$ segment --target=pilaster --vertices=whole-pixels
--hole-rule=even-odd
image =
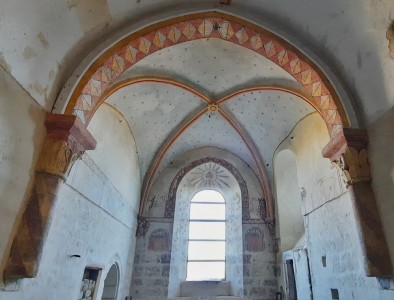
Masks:
[[[372,179],[368,159],[367,144],[368,146],[368,136],[366,130],[358,129],[345,128],[337,133],[323,150],[323,156],[328,158],[339,166],[342,171],[343,178],[351,197],[355,213],[358,235],[364,259],[364,264],[366,275],[372,277],[390,277],[393,275],[390,257],[383,231],[374,193],[371,184]]]
[[[46,118],[45,124],[47,132],[44,142],[35,170],[35,176],[31,194],[14,238],[4,272],[4,279],[32,278],[36,276],[38,269],[46,236],[50,227],[51,219],[59,188],[66,179],[74,162],[82,156],[85,151],[95,149],[96,143],[93,137],[75,115],[56,115],[48,114]]]

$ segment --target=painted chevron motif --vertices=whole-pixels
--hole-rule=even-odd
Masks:
[[[321,79],[318,67],[309,62],[309,60],[288,44],[272,34],[262,29],[251,28],[247,25],[220,17],[207,17],[187,20],[168,25],[151,31],[135,38],[126,38],[97,59],[83,76],[79,84],[87,83],[75,89],[65,113],[78,115],[85,124],[89,122],[101,100],[104,93],[119,76],[139,61],[151,54],[162,49],[178,44],[194,40],[213,38],[225,40],[253,51],[272,61],[294,77],[305,89],[314,103],[313,104],[317,109],[326,123],[331,136],[343,127],[343,121],[337,107],[339,100],[335,101],[332,86],[327,86],[328,78]]]

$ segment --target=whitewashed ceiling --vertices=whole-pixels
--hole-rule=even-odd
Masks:
[[[181,87],[159,82],[143,82],[127,86],[112,94],[106,101],[122,113],[128,121],[136,141],[140,161],[141,179],[145,176],[157,156],[163,156],[154,174],[154,178],[178,156],[185,152],[199,147],[208,146],[224,149],[240,157],[258,174],[258,166],[242,136],[232,127],[232,122],[240,128],[258,155],[258,159],[271,178],[272,172],[272,160],[274,151],[281,141],[288,135],[299,120],[313,111],[312,107],[303,99],[283,91],[259,90],[244,92],[229,98],[220,106],[221,111],[230,118],[231,122],[225,119],[221,113],[204,113],[178,134],[185,124],[208,105],[200,97]],[[208,39],[184,43],[161,50],[143,59],[128,70],[119,80],[144,76],[158,76],[180,82],[193,88],[213,101],[246,87],[276,85],[286,86],[302,90],[300,85],[279,66],[249,50],[225,41],[214,39]],[[177,136],[172,145],[162,154],[163,145],[175,136]]]
[[[318,58],[326,70],[330,70],[343,81],[353,97],[356,110],[368,125],[375,121],[394,105],[394,59],[390,56],[386,32],[392,20],[394,5],[393,0],[331,0],[291,0],[277,1],[233,0],[229,6],[219,5],[219,0],[167,0],[163,1],[147,0],[130,1],[122,0],[76,0],[60,1],[38,0],[2,0],[0,7],[0,66],[7,72],[41,105],[48,111],[60,112],[53,106],[60,90],[77,66],[86,63],[120,38],[153,23],[184,14],[205,11],[220,11],[246,19],[268,29],[284,38],[311,57]],[[143,75],[159,75],[180,81],[195,88],[213,100],[239,88],[259,84],[278,84],[298,88],[298,83],[269,61],[234,45],[225,45],[222,40],[190,42],[159,51],[136,64],[118,80]],[[142,173],[145,173],[164,141],[203,105],[193,95],[178,88],[162,85],[138,84],[115,93],[107,102],[117,107],[127,117],[138,144]],[[260,153],[262,161],[270,174],[269,165],[275,146],[301,117],[312,110],[303,102],[279,92],[263,92],[256,101],[251,95],[241,95],[242,101],[233,99],[222,106],[244,130]],[[209,121],[215,129],[215,134],[225,129],[227,140],[214,138],[216,146],[228,149],[240,156],[255,168],[247,151],[235,143],[236,135],[227,124],[216,117]],[[177,140],[163,159],[162,165],[172,160],[172,156],[189,148],[208,143],[207,137],[201,138],[204,142],[192,139],[194,144],[186,136],[181,137],[184,144]],[[198,137],[198,125],[204,116],[184,132]],[[264,113],[261,119],[257,113]],[[278,109],[284,106],[289,110]]]
[[[140,61],[119,77],[117,81],[121,81],[127,78],[131,78],[143,75],[151,75],[168,77],[176,79],[188,84],[196,88],[213,99],[218,98],[238,88],[260,84],[270,85],[271,84],[280,84],[300,88],[302,87],[293,77],[277,65],[268,59],[256,53],[239,46],[220,39],[206,39],[193,41],[180,44],[161,50],[152,54]]]
[[[394,60],[390,56],[386,32],[393,17],[394,1],[390,0],[313,0],[267,0],[263,1],[247,0],[232,0],[229,6],[219,6],[219,0],[161,0],[69,0],[65,1],[53,0],[1,0],[0,5],[0,66],[10,73],[34,99],[49,111],[52,107],[61,88],[76,66],[91,52],[97,53],[124,35],[157,21],[193,12],[218,10],[250,20],[277,33],[298,46],[301,50],[315,54],[328,64],[343,80],[352,93],[362,115],[368,124],[374,121],[394,104]]]

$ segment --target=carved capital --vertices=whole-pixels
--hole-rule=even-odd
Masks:
[[[74,162],[82,156],[85,151],[95,149],[96,141],[79,119],[73,115],[60,115],[48,114],[45,122],[47,133],[39,159],[36,168],[36,172],[41,173],[45,173],[57,176],[63,179],[66,178]]]
[[[7,279],[30,278],[36,276],[39,268],[42,253],[48,230],[49,230],[54,206],[56,201],[59,188],[67,176],[72,164],[87,150],[95,149],[96,142],[92,136],[76,116],[68,115],[54,115],[48,114],[45,122],[47,133],[36,167],[33,189],[14,238],[6,264],[3,275]]]
[[[347,186],[352,185],[358,182],[365,181],[371,181],[370,167],[368,161],[368,156],[366,148],[359,151],[352,147],[351,147],[346,150],[344,154],[341,155],[340,160],[337,164],[341,169],[343,171],[342,175]]]
[[[368,159],[367,149],[368,141],[368,136],[366,130],[358,129],[343,128],[343,129],[333,136],[331,140],[323,150],[323,156],[330,159],[330,160],[338,165],[343,172],[343,177],[347,186],[354,184],[361,181],[371,181],[370,170]]]

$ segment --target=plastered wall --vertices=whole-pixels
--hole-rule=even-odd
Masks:
[[[394,228],[394,160],[394,106],[368,128],[368,132],[370,141],[369,146],[369,155],[372,177],[373,177],[372,186],[376,196],[378,207],[380,211],[381,218],[386,239],[391,255],[391,261],[394,262],[394,236],[392,233],[392,228]]]
[[[279,244],[279,252],[284,252],[293,248],[304,233],[304,224],[301,209],[301,193],[298,180],[296,160],[294,155],[290,150],[286,149],[277,153],[275,157],[274,166],[276,201],[276,222],[277,226],[276,230]]]
[[[23,207],[29,195],[28,191],[32,183],[32,178],[34,171],[35,161],[37,160],[45,132],[43,124],[45,116],[45,111],[20,87],[18,83],[1,68],[0,69],[0,183],[0,283],[2,280],[2,271],[5,265],[5,260],[11,246],[11,241],[10,237],[14,236],[16,229],[15,223],[19,220],[19,212]]]
[[[135,145],[129,127],[120,114],[110,107],[104,105],[97,112],[88,129],[92,132],[97,142],[97,152],[85,153],[82,159],[75,163],[68,178],[66,183],[61,186],[54,210],[52,221],[43,250],[42,258],[37,277],[33,279],[24,279],[5,286],[6,291],[0,291],[0,299],[27,299],[31,300],[58,299],[78,299],[83,274],[86,266],[102,269],[98,282],[97,298],[101,298],[105,277],[113,263],[118,263],[120,271],[120,282],[117,300],[129,295],[129,287],[135,244],[136,213],[139,202],[140,183],[138,174],[139,170],[135,150]],[[112,160],[113,165],[107,164]]]
[[[329,138],[324,125],[319,115],[315,112],[299,122],[287,140],[282,143],[280,149],[290,148],[296,156],[297,164],[298,181],[303,193],[301,209],[304,219],[306,240],[305,245],[309,256],[313,295],[314,299],[331,299],[331,289],[338,289],[340,299],[393,299],[394,291],[389,289],[390,283],[386,282],[387,290],[383,290],[377,278],[369,278],[365,276],[360,247],[358,239],[352,203],[346,188],[343,184],[339,170],[331,164],[329,160],[321,157],[321,150],[327,143]],[[326,267],[322,262],[322,256],[326,256]],[[303,294],[299,299],[309,299]],[[301,276],[298,280],[303,280]]]

